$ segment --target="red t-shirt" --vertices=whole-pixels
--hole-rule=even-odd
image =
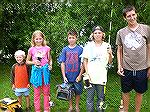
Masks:
[[[12,84],[14,84],[16,88],[27,88],[27,86],[29,83],[29,67],[25,64],[19,64],[17,63],[13,65],[12,70]]]

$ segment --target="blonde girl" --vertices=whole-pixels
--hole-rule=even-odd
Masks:
[[[44,34],[40,31],[38,30],[33,33],[31,41],[31,47],[29,48],[27,57],[26,62],[27,64],[32,65],[31,75],[30,82],[33,86],[34,90],[34,102],[35,112],[41,112],[40,103],[40,97],[41,93],[43,93],[44,99],[44,112],[49,112],[50,110],[49,100],[50,90],[50,71],[52,68],[52,61],[50,53],[51,49],[50,47],[46,45],[46,40]]]

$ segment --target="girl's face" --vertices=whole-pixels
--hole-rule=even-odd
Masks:
[[[19,62],[19,64],[23,63],[24,57],[22,55],[18,55],[16,56],[15,57],[15,58],[18,64]]]
[[[99,30],[95,30],[93,33],[94,40],[97,41],[102,41],[103,37],[103,32]]]
[[[74,36],[72,35],[68,35],[68,39],[69,45],[73,45],[72,46],[76,44],[77,38],[74,34]]]
[[[34,39],[35,45],[37,46],[41,46],[43,42],[43,39],[40,33],[36,33],[38,34],[35,34]]]

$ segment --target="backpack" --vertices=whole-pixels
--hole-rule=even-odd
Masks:
[[[62,84],[57,85],[57,91],[56,95],[57,99],[64,100],[68,101],[68,100],[72,99],[72,98],[74,95],[74,91],[73,84],[66,83],[62,83]]]

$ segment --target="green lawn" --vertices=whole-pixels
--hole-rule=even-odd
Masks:
[[[106,112],[118,112],[118,110],[120,103],[121,96],[120,83],[119,77],[115,72],[117,71],[113,70],[110,70],[108,74],[108,81],[106,91],[106,102],[108,106],[106,110]],[[52,107],[51,112],[66,112],[68,108],[68,102],[56,99],[56,85],[61,83],[61,76],[59,67],[55,66],[57,67],[53,67],[53,70],[51,76],[51,98],[53,102],[54,100],[55,105],[56,106]],[[0,64],[0,99],[7,97],[15,98],[16,100],[16,97],[11,89],[10,76],[10,68],[12,64],[7,65],[5,64]],[[149,112],[150,110],[150,105],[149,107],[150,101],[150,93],[148,90],[144,95],[143,100],[141,112]],[[81,99],[80,104],[81,112],[86,112],[86,92],[87,91],[83,90],[83,94],[81,95]],[[128,112],[134,112],[134,92],[132,92],[131,94],[130,111]],[[31,97],[31,104],[33,112],[34,112],[33,103],[33,90],[31,86],[30,99]],[[23,108],[25,108],[25,100],[23,97]],[[43,102],[41,104],[42,109],[43,107]],[[149,85],[150,87],[150,83],[149,81]],[[43,97],[41,97],[42,99],[43,99]]]

